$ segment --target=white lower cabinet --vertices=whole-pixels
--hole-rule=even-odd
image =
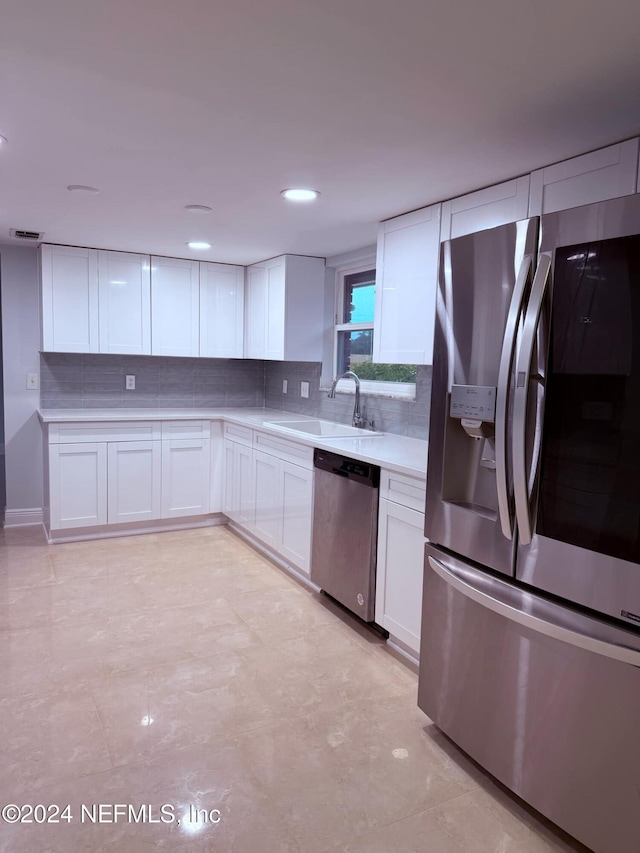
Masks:
[[[310,573],[313,497],[313,471],[288,462],[281,461],[279,480],[282,511],[278,551],[306,574]]]
[[[107,443],[87,443],[51,445],[49,449],[50,523],[52,529],[64,529],[102,525],[107,523]]]
[[[205,420],[185,421],[106,422],[51,424],[48,435],[50,530],[58,530],[126,523],[144,523],[154,520],[206,515],[222,510],[222,426]],[[251,481],[251,449],[247,448],[249,465],[241,466],[245,480]]]
[[[162,440],[162,518],[172,518],[207,514],[209,510],[210,486],[210,440],[206,438],[173,439]]]
[[[254,495],[255,499],[254,532],[257,537],[275,550],[278,546],[279,522],[281,514],[279,488],[279,472],[280,464],[279,459],[254,449],[253,457]]]
[[[224,489],[223,510],[229,518],[305,574],[309,575],[310,563],[313,487],[312,448],[255,430],[250,440],[251,429],[228,424],[225,428],[224,453]]]
[[[424,506],[424,482],[401,475],[391,475],[383,471],[381,478],[381,495],[379,511],[375,621],[388,631],[392,639],[398,640],[417,656],[420,649],[420,639],[424,546],[424,513],[417,508]]]
[[[253,453],[251,447],[231,440],[225,436],[224,443],[224,488],[223,511],[231,520],[252,531],[254,525],[255,507],[253,465]]]
[[[161,507],[161,442],[157,441],[132,441],[107,443],[107,520],[108,524],[146,521],[159,518]]]

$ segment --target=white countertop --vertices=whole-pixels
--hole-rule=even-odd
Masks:
[[[316,419],[290,412],[261,408],[173,409],[43,409],[38,412],[42,424],[54,423],[159,420],[222,420],[269,432],[305,445],[329,450],[391,470],[422,478],[426,478],[427,441],[386,433],[360,438],[323,438],[316,436],[296,435],[271,428],[265,424],[272,421],[293,420],[299,421]]]

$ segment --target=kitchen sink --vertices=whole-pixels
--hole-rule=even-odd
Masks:
[[[325,439],[332,438],[362,438],[381,435],[381,433],[365,429],[318,419],[311,419],[307,420],[281,420],[263,423],[265,426],[285,432],[311,436],[321,437]]]

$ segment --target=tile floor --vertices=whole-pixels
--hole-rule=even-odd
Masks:
[[[223,527],[47,547],[37,527],[0,531],[0,803],[71,807],[58,824],[0,824],[1,851],[224,851],[228,853],[422,853],[575,851],[584,849],[557,833],[510,797],[442,736],[416,706],[417,677],[389,653],[383,643],[326,600],[309,592]],[[129,819],[113,805],[134,806]],[[55,817],[54,810],[38,810],[34,818]]]

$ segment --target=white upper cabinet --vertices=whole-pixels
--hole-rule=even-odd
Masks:
[[[99,281],[99,305],[100,353],[134,354],[151,354],[151,339],[150,318],[151,310],[150,287],[150,259],[148,255],[100,250],[98,259]]]
[[[379,225],[377,252],[373,361],[380,363],[429,364],[432,360],[433,338],[437,284],[441,204],[433,206],[385,221]]]
[[[474,192],[461,197],[443,202],[440,238],[441,242],[468,234],[528,218],[530,179],[528,175]]]
[[[245,327],[245,358],[263,358],[265,350],[266,336],[267,280],[266,264],[255,264],[247,268],[246,274]]]
[[[155,355],[178,356],[199,356],[199,263],[196,261],[152,256],[151,261],[151,353]]]
[[[532,172],[529,213],[533,216],[572,208],[635,193],[637,187],[639,139],[632,139]]]
[[[245,357],[270,360],[317,361],[322,360],[322,343],[324,300],[324,259],[293,255],[285,255],[247,268],[245,299]]]
[[[244,345],[244,267],[206,262],[200,262],[200,356],[218,358],[243,358]]]
[[[42,293],[43,330],[42,351],[61,352],[94,353],[99,352],[98,295],[98,250],[43,244],[40,249],[40,262]]]

